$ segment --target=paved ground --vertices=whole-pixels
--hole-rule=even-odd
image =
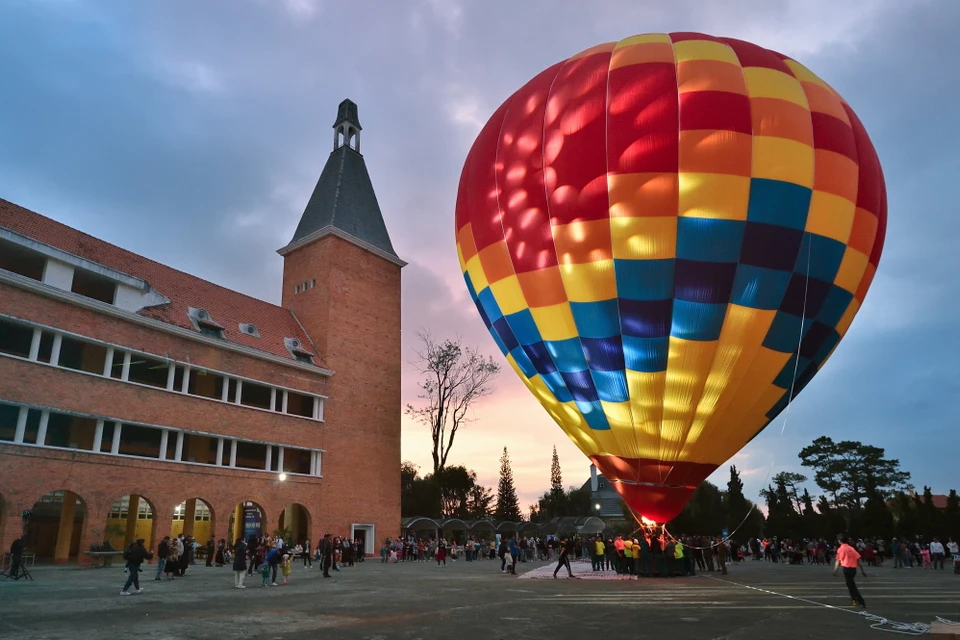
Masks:
[[[635,581],[563,580],[521,580],[499,573],[499,562],[457,562],[441,569],[432,564],[385,565],[369,561],[324,580],[319,570],[305,571],[298,566],[288,587],[264,588],[251,576],[247,590],[233,590],[230,570],[193,566],[190,577],[170,583],[144,580],[145,593],[124,598],[118,595],[125,577],[120,567],[101,569],[36,567],[33,583],[0,581],[0,638],[7,640],[132,638],[182,640],[229,638],[283,639],[350,638],[373,640],[544,639],[680,638],[705,639],[889,638],[870,627],[870,621],[849,611],[828,608],[816,603],[850,608],[842,578],[832,578],[829,569],[748,561],[731,569],[729,576],[641,580]],[[960,621],[960,576],[942,572],[880,568],[859,581],[871,612],[901,622],[930,622],[938,615]],[[520,564],[521,572],[538,568],[543,563]],[[589,571],[589,565],[574,564],[574,571]]]

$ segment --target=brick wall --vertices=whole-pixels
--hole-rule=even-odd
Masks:
[[[374,523],[377,543],[400,532],[400,490],[399,483],[401,415],[400,376],[400,267],[336,236],[328,236],[285,255],[283,305],[293,311],[312,338],[323,362],[336,372],[327,382],[329,398],[325,405],[325,453],[321,508],[333,531],[348,531],[351,523]],[[316,278],[317,287],[294,295],[294,284]]]

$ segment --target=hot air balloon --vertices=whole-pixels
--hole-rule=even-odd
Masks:
[[[638,515],[663,523],[680,513],[698,484],[768,425],[820,370],[848,329],[872,281],[881,254],[886,224],[886,194],[880,162],[861,122],[839,94],[799,62],[748,42],[696,33],[644,34],[590,48],[546,69],[508,98],[483,127],[465,160],[456,205],[456,245],[466,285],[486,326],[513,369],[562,429],[596,465]]]

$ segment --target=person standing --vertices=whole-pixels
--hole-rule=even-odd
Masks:
[[[170,548],[169,544],[170,540],[170,536],[165,536],[158,546],[157,551],[157,556],[158,560],[155,580],[160,581],[170,553]]]
[[[211,537],[208,541],[206,545],[206,558],[205,567],[212,567],[215,550],[215,543],[213,538]]]
[[[853,547],[849,545],[847,536],[841,535],[839,538],[840,545],[836,553],[836,559],[833,574],[836,577],[838,569],[842,567],[846,584],[853,604],[866,609],[866,604],[855,583],[855,579],[858,566],[865,578],[867,575],[861,561],[861,556]]]
[[[935,537],[929,546],[929,550],[933,569],[937,569],[938,562],[940,570],[944,569],[944,560],[945,552],[943,544],[940,542],[939,538]]]
[[[333,547],[331,539],[331,534],[326,533],[320,545],[321,562],[324,578],[330,578],[331,576],[329,570],[332,563],[333,553]]]
[[[720,539],[716,548],[716,555],[718,566],[722,575],[727,575],[727,569],[726,565],[727,559],[727,551],[726,540]]]
[[[563,538],[560,542],[558,564],[553,574],[554,579],[556,579],[558,571],[565,566],[568,572],[568,577],[573,578],[576,577],[572,574],[572,570],[568,555],[569,553],[569,545],[567,539]]]
[[[234,555],[233,568],[235,576],[235,583],[234,588],[245,589],[244,580],[247,568],[247,557],[246,559],[247,546],[242,536],[237,539],[234,550]]]
[[[152,558],[154,554],[144,548],[144,539],[138,538],[126,554],[125,558],[127,561],[126,566],[129,570],[129,574],[125,584],[120,593],[123,596],[130,595],[129,589],[132,584],[136,589],[135,593],[140,594],[145,590],[139,586],[139,580],[140,566],[144,561]]]
[[[304,542],[302,555],[303,563],[305,568],[312,568],[311,549],[312,551],[310,539],[308,537]]]

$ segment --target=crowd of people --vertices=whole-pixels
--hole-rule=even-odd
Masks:
[[[261,534],[238,539],[232,545],[222,538],[217,543],[211,538],[205,546],[206,566],[231,566],[234,572],[234,588],[246,589],[245,578],[257,573],[264,588],[289,584],[295,562],[300,561],[306,570],[313,569],[313,562],[318,562],[325,578],[331,577],[330,571],[339,571],[342,566],[352,566],[364,560],[362,540],[326,534],[314,549],[309,538],[293,545],[281,536]],[[191,566],[195,564],[200,546],[194,538],[181,534],[177,536],[165,536],[157,546],[156,553],[157,562],[155,580],[171,580],[186,577]],[[123,553],[125,564],[124,570],[128,577],[120,595],[125,596],[145,591],[138,582],[142,564],[154,558],[154,554],[144,546],[144,539],[140,538],[131,543]],[[278,574],[282,581],[278,583]]]

